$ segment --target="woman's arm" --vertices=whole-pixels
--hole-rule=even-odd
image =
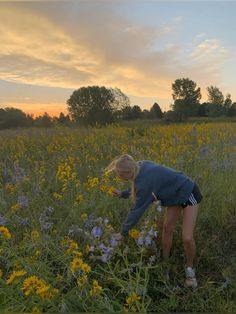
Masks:
[[[131,208],[125,221],[122,227],[121,232],[122,235],[127,235],[128,231],[133,228],[132,227],[136,225],[146,209],[152,203],[153,199],[153,198],[152,194],[147,191],[143,189],[139,189],[141,190],[137,191],[136,202],[133,208]]]

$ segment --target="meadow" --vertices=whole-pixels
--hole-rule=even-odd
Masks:
[[[218,122],[216,123],[157,125],[153,124],[122,126],[115,125],[102,128],[65,128],[0,131],[0,310],[8,312],[161,312],[236,312],[236,255],[235,251],[236,235],[235,229],[236,221],[235,189],[236,175],[236,123]],[[199,287],[193,290],[184,288],[184,258],[181,237],[181,219],[176,226],[172,253],[168,266],[163,263],[160,256],[161,242],[161,231],[165,210],[156,209],[153,205],[146,211],[141,221],[120,244],[111,236],[118,231],[131,205],[130,201],[112,197],[113,188],[125,189],[128,185],[113,175],[106,175],[103,170],[111,160],[123,153],[130,153],[136,160],[149,159],[184,172],[197,182],[204,196],[199,212],[195,235],[197,246],[197,255],[195,263],[199,283]],[[166,278],[166,267],[170,270],[170,279]]]

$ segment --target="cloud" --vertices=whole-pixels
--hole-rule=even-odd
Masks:
[[[0,49],[0,79],[17,83],[75,89],[86,85],[102,85],[113,87],[118,87],[124,92],[133,96],[148,97],[170,98],[171,92],[171,83],[177,78],[185,76],[202,80],[202,76],[209,78],[219,79],[220,66],[228,57],[229,50],[224,48],[218,40],[206,39],[191,48],[190,53],[186,54],[185,48],[174,44],[168,44],[164,47],[160,43],[162,39],[167,39],[183,21],[183,17],[177,17],[170,23],[158,27],[138,24],[119,13],[119,3],[87,2],[62,2],[42,4],[38,3],[30,3],[25,6],[21,3],[11,4],[1,4],[0,19],[1,44]],[[197,34],[198,40],[204,38],[205,34]]]
[[[198,62],[205,63],[213,63],[218,64],[215,62],[219,62],[221,63],[225,61],[230,55],[230,51],[221,44],[219,40],[215,39],[207,39],[198,44],[194,50],[191,55],[194,60]],[[213,62],[212,60],[213,57]]]
[[[226,62],[234,57],[230,49],[226,47],[222,44],[220,40],[216,39],[205,39],[193,48],[192,52],[190,56],[192,67],[192,71],[198,81],[205,87],[211,85],[220,85],[222,82],[222,70],[223,66]]]
[[[136,25],[130,22],[125,18],[116,14],[112,6],[104,8],[101,4],[94,9],[90,6],[82,3],[75,16],[70,11],[71,17],[70,22],[64,24],[57,20],[54,14],[50,17],[42,11],[27,8],[20,6],[6,5],[1,8],[0,17],[0,31],[2,35],[0,51],[0,78],[8,81],[48,86],[53,86],[69,88],[77,88],[84,85],[99,85],[118,86],[132,93],[144,95],[156,94],[157,90],[165,92],[165,88],[161,88],[174,75],[171,66],[174,62],[169,49],[157,51],[153,48],[158,40],[172,31],[173,25],[165,25],[159,28],[146,26]],[[60,15],[60,3],[56,7]]]

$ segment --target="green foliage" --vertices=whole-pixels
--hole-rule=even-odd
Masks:
[[[172,85],[174,104],[172,106],[174,111],[184,118],[192,116],[196,116],[198,114],[199,106],[199,100],[201,99],[201,95],[200,88],[197,88],[197,86],[195,82],[187,78],[183,78],[181,79],[177,79]]]
[[[159,119],[163,118],[163,113],[160,107],[157,103],[153,103],[155,104],[151,107],[150,112],[150,118],[155,118]]]
[[[129,101],[128,97],[123,94],[119,89],[108,89],[104,87],[94,86],[90,86],[86,87],[83,87],[73,92],[67,102],[69,112],[73,120],[80,122],[87,125],[105,124],[109,123],[114,122],[115,116],[119,110],[128,105],[129,105]]]
[[[22,110],[15,108],[9,107],[4,109],[0,108],[0,129],[10,128],[14,128],[26,126],[32,126],[33,124],[33,120],[31,116],[30,115],[26,115]]]
[[[223,106],[224,102],[224,97],[222,93],[219,89],[220,88],[218,88],[214,86],[209,86],[211,87],[207,87],[208,97],[208,101],[210,104],[214,104]]]

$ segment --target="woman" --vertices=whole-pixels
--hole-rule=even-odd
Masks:
[[[196,247],[193,235],[197,217],[198,209],[198,205],[202,199],[202,195],[198,187],[191,178],[187,177],[183,173],[148,160],[135,161],[132,156],[125,154],[114,160],[111,163],[106,169],[107,172],[115,171],[120,179],[132,181],[132,188],[122,191],[115,189],[113,193],[116,197],[127,198],[131,196],[134,201],[134,205],[130,210],[126,219],[123,225],[120,233],[113,235],[117,240],[121,240],[137,223],[148,206],[157,199],[162,203],[160,204],[167,207],[167,209],[162,234],[162,242],[163,258],[166,259],[169,257],[170,251],[172,245],[173,231],[176,222],[182,210],[183,212],[182,237],[186,259],[185,276],[186,274],[185,286],[190,287],[197,287],[197,282],[193,266],[193,262],[196,252]]]

